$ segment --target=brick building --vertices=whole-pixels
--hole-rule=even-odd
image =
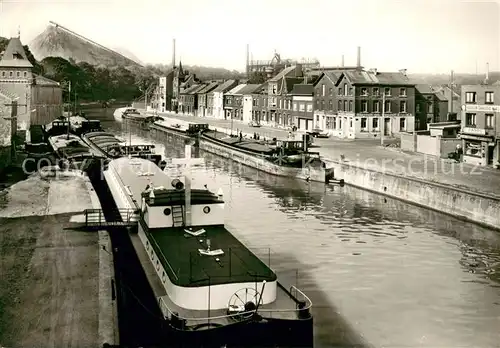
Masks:
[[[337,116],[333,120],[335,129],[339,129],[335,135],[346,138],[362,138],[379,137],[382,130],[385,136],[393,136],[403,132],[413,132],[414,128],[415,106],[415,84],[411,83],[404,72],[384,72],[357,70],[355,71],[343,71],[335,84],[337,95]],[[385,115],[382,121],[382,111]]]
[[[262,123],[274,126],[291,126],[293,121],[291,113],[292,97],[288,93],[292,90],[294,85],[304,82],[304,75],[301,65],[294,65],[286,68],[272,78],[268,80],[268,111],[264,118],[260,118]]]
[[[464,162],[484,166],[489,165],[496,166],[500,164],[500,86],[490,85],[486,84],[484,85],[463,85],[461,89],[461,96],[462,112],[461,123],[462,127],[461,132],[461,136],[464,155]]]
[[[194,115],[198,107],[198,99],[196,93],[207,86],[203,84],[194,84],[189,87],[183,90],[180,94],[180,101],[179,105],[180,107],[179,111],[185,113]]]
[[[238,80],[227,80],[214,89],[208,96],[208,101],[210,105],[209,108],[209,112],[208,116],[220,119],[224,119],[225,114],[224,111],[224,106],[223,97],[225,93],[226,93],[238,85]]]

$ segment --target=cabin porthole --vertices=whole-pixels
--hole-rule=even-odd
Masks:
[[[165,208],[163,212],[165,214],[163,215],[169,216],[171,213],[171,209],[169,208]]]
[[[209,206],[205,206],[203,209],[203,211],[205,214],[209,214],[211,209],[210,208]]]

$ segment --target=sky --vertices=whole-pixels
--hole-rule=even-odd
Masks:
[[[0,36],[17,36],[19,26],[23,43],[28,43],[46,28],[50,19],[109,48],[123,48],[131,52],[143,62],[169,64],[172,59],[172,38],[176,39],[177,60],[181,59],[184,65],[201,65],[245,71],[246,45],[249,44],[252,59],[270,60],[276,50],[285,59],[317,58],[323,66],[340,66],[343,54],[345,65],[356,65],[357,46],[361,46],[361,64],[367,68],[376,68],[380,71],[395,71],[405,68],[410,73],[448,73],[452,70],[463,73],[484,73],[488,62],[491,71],[500,71],[500,1],[422,0],[310,0],[306,1],[276,0],[139,0],[72,0],[0,0]]]

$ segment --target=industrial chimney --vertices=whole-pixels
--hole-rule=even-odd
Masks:
[[[176,67],[175,66],[176,60],[175,62],[176,58],[176,41],[174,37],[173,41],[173,45],[172,58],[172,68]]]
[[[486,74],[484,83],[487,84],[488,84],[489,80],[489,63],[486,63]]]
[[[357,68],[360,68],[361,66],[361,48],[359,45],[357,48]]]
[[[250,78],[250,57],[249,44],[247,44],[246,49],[246,74],[247,79]]]
[[[341,67],[344,67],[344,55],[342,55],[341,60]]]

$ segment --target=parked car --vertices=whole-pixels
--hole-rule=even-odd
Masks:
[[[254,121],[250,121],[248,125],[251,127],[261,127],[260,123]]]
[[[329,133],[320,129],[315,129],[307,133],[314,137],[319,138],[329,138]]]

